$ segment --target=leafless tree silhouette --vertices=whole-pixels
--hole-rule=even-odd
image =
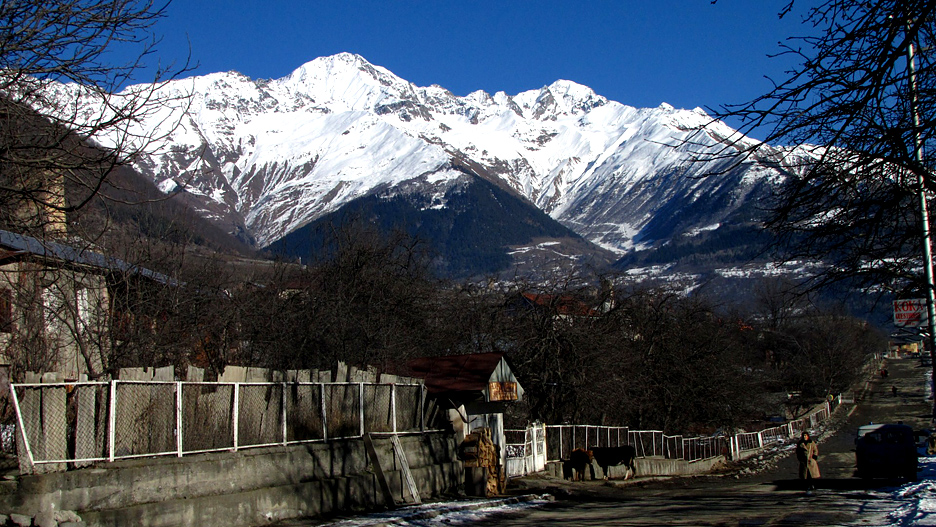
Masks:
[[[820,259],[829,263],[826,272],[818,276],[813,286],[844,280],[895,290],[920,290],[926,287],[921,270],[921,222],[919,218],[918,182],[922,180],[929,191],[936,187],[932,170],[936,154],[936,70],[933,53],[928,50],[936,37],[936,2],[929,0],[886,0],[870,3],[858,0],[826,0],[804,12],[804,31],[809,36],[788,38],[781,46],[780,55],[797,57],[799,64],[784,80],[776,81],[773,90],[747,103],[723,107],[716,117],[740,119],[742,135],[769,130],[763,142],[752,142],[736,135],[719,155],[732,156],[737,164],[754,157],[766,161],[774,160],[787,177],[768,205],[767,225],[777,233],[786,258]],[[798,16],[798,5],[791,1],[779,16]]]

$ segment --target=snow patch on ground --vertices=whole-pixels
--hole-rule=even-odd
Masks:
[[[420,526],[455,525],[467,525],[490,517],[494,515],[515,512],[542,506],[554,500],[550,496],[545,495],[519,499],[496,499],[474,500],[433,503],[407,507],[385,512],[372,514],[327,524],[331,527],[361,527],[377,525]]]
[[[892,499],[906,502],[887,516],[893,526],[929,526],[936,525],[936,457],[921,457],[918,474],[920,481],[908,483],[893,491]]]

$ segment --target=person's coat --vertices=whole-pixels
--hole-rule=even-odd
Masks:
[[[818,465],[818,446],[812,439],[806,440],[801,439],[796,446],[796,454],[797,458],[800,463],[799,468],[799,477],[806,480],[807,476],[815,479],[820,477],[820,473]]]

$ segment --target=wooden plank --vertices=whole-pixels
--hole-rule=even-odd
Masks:
[[[374,446],[372,437],[369,433],[364,435],[364,443],[367,451],[372,463],[374,472],[382,492],[386,506],[391,509],[396,508],[396,504],[380,463],[379,457]]]
[[[246,382],[247,378],[247,368],[244,367],[227,365],[224,370],[219,379],[220,382]]]
[[[75,440],[75,457],[79,459],[85,459],[103,456],[102,452],[97,449],[96,417],[97,413],[96,394],[97,386],[80,386],[75,388],[74,396],[77,401]],[[81,468],[92,465],[92,461],[77,461],[74,466]]]
[[[399,460],[406,484],[409,488],[414,504],[421,504],[421,500],[417,486],[413,477],[406,457],[399,440],[398,436],[394,434],[390,436],[391,442],[397,457]]]
[[[204,369],[189,365],[187,368],[186,380],[190,382],[203,382],[204,378]]]
[[[271,377],[269,369],[264,368],[248,367],[246,370],[246,382],[269,382]]]
[[[165,366],[167,367],[155,368],[153,372],[153,381],[167,381],[171,382],[175,380],[174,366]]]
[[[46,460],[53,459],[64,459],[68,458],[67,449],[67,422],[66,409],[67,393],[65,387],[45,387],[42,391],[41,399],[42,427],[41,440],[43,444],[43,452]],[[65,471],[67,466],[63,463],[55,463],[51,464],[44,464],[36,467],[36,473],[54,472]]]
[[[43,445],[40,439],[42,435],[42,402],[41,391],[36,388],[28,388],[18,393],[19,410],[22,427],[18,426],[18,432],[16,436],[20,473],[25,474],[34,474],[37,467],[30,462],[27,452],[31,452],[32,458],[40,460],[45,459]]]
[[[148,381],[152,379],[152,375],[146,373],[142,367],[129,367],[125,368],[120,368],[118,376],[119,380],[138,381]]]
[[[335,382],[348,382],[348,369],[346,364],[340,361],[339,361],[336,367],[335,378]]]

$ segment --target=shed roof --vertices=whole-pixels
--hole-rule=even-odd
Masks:
[[[488,384],[492,376],[503,357],[503,353],[480,353],[474,354],[459,355],[436,357],[425,357],[412,360],[408,364],[413,376],[425,379],[425,386],[430,394],[457,392],[483,391],[488,388]]]

